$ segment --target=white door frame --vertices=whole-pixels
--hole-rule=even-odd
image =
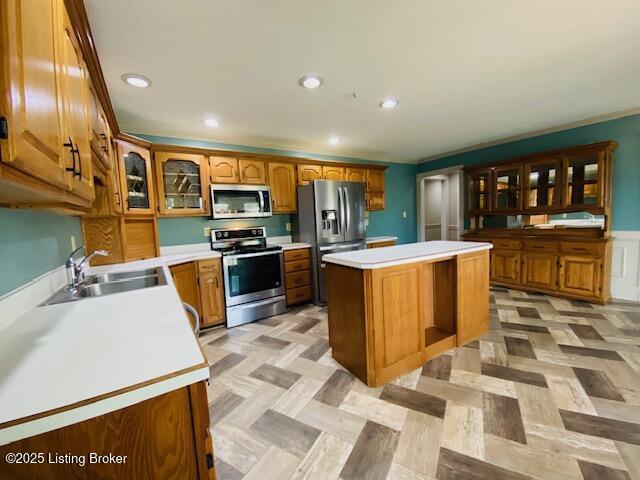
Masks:
[[[439,175],[449,175],[453,173],[459,173],[459,228],[460,234],[464,233],[464,178],[463,165],[456,165],[451,167],[420,173],[416,175],[417,225],[417,238],[419,242],[425,241],[425,220],[424,216],[425,186],[425,179],[432,176]],[[447,216],[444,222],[442,222],[442,229],[446,224],[448,229],[448,200],[446,206],[442,209],[441,216],[446,213]],[[448,239],[448,230],[441,238]]]

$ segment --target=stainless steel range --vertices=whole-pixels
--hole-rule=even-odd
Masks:
[[[265,226],[239,229],[220,229],[211,231],[211,249],[223,254],[222,262],[225,294],[227,327],[233,327],[285,312],[286,308],[286,301],[284,285],[284,272],[282,248],[278,246],[267,246]]]

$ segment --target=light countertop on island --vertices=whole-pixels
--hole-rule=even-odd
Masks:
[[[376,269],[416,262],[431,260],[456,255],[491,249],[491,243],[483,242],[437,241],[427,241],[372,249],[360,250],[325,255],[322,259],[326,262],[359,269]]]

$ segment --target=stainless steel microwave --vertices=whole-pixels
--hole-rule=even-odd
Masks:
[[[212,219],[226,219],[267,217],[272,216],[270,187],[262,185],[211,184]]]

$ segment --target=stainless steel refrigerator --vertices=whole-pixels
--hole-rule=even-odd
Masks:
[[[325,280],[325,265],[322,259],[323,255],[366,248],[365,233],[365,183],[321,180],[316,180],[309,184],[297,188],[298,203],[298,216],[294,236],[295,240],[312,244],[313,292],[313,300],[316,305],[324,305],[326,301]]]

